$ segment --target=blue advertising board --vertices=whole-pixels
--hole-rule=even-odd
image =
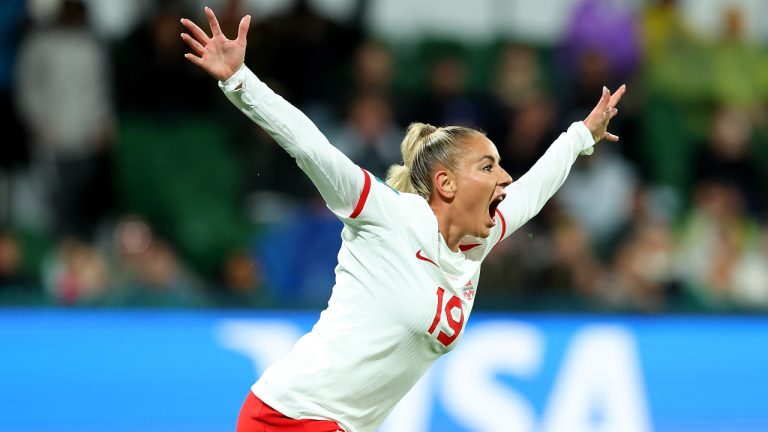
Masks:
[[[439,360],[401,402],[381,428],[381,432],[404,431],[768,431],[768,317],[654,317],[488,314],[474,313],[457,348]],[[277,311],[255,312],[78,310],[74,311],[0,309],[0,431],[233,431],[239,408],[253,382],[268,365],[280,358],[317,319],[318,313]]]

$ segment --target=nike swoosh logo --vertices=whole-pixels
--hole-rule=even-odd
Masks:
[[[416,258],[430,263],[438,267],[436,263],[430,259],[426,257],[421,254],[421,249],[416,252]]]

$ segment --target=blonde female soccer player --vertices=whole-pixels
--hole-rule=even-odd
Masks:
[[[293,158],[314,183],[330,209],[344,223],[335,284],[328,306],[310,332],[301,338],[286,357],[269,367],[251,389],[243,405],[236,427],[239,432],[273,431],[373,431],[439,356],[455,348],[472,310],[482,262],[492,248],[535,215],[562,184],[579,153],[591,153],[592,147],[600,139],[619,140],[605,130],[626,87],[622,86],[612,96],[606,88],[595,108],[583,122],[574,123],[553,143],[532,169],[515,183],[501,166],[496,146],[481,132],[460,126],[436,127],[415,122],[408,129],[401,146],[404,165],[391,167],[386,184],[359,167],[334,147],[305,115],[267,87],[243,64],[250,16],[243,17],[235,40],[225,38],[212,10],[205,8],[212,36],[187,19],[181,19],[189,33],[181,35],[193,51],[184,56],[214,77],[229,100],[275,139]]]

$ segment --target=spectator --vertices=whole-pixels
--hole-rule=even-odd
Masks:
[[[116,78],[116,92],[118,107],[122,112],[161,114],[169,117],[190,112],[210,111],[215,107],[216,95],[215,90],[203,85],[204,76],[195,70],[188,68],[183,57],[185,44],[179,38],[180,27],[179,18],[184,11],[173,2],[158,2],[146,19],[122,41],[117,44],[114,54]],[[188,88],[199,88],[201,91],[189,92]]]
[[[366,40],[360,44],[354,54],[350,80],[357,93],[377,93],[385,96],[391,95],[393,82],[394,66],[392,56],[387,47],[381,42],[373,40]]]
[[[502,49],[496,73],[496,81],[494,87],[494,93],[497,99],[506,107],[514,110],[531,99],[540,97],[545,88],[543,73],[536,53],[533,48],[521,45],[513,45],[509,44]]]
[[[756,247],[756,242],[760,241],[759,228],[745,213],[744,197],[739,190],[730,185],[716,182],[702,182],[696,186],[693,207],[683,227],[682,237],[677,249],[679,268],[686,289],[702,306],[718,309],[727,309],[735,297],[733,290],[737,281],[744,277],[739,271],[746,269],[739,266],[744,254]]]
[[[768,309],[768,232],[763,225],[762,233],[755,233],[760,237],[754,246],[745,250],[736,266],[733,280],[732,299],[737,306],[751,311]]]
[[[32,136],[33,144],[34,173],[40,176],[42,183],[47,186],[44,199],[53,218],[54,231],[58,237],[73,236],[89,239],[100,218],[109,207],[110,185],[108,157],[114,122],[110,97],[110,80],[106,50],[88,27],[86,5],[80,1],[64,0],[53,27],[36,29],[27,37],[20,51],[17,72],[19,110]]]
[[[334,96],[326,92],[333,87],[333,79],[343,72],[347,60],[362,38],[356,22],[348,26],[340,25],[319,13],[308,0],[296,0],[287,12],[258,23],[253,30],[246,63],[251,64],[271,83],[277,83],[277,88],[283,89],[285,98],[301,108],[305,107],[314,110],[316,104],[324,104],[327,98]],[[312,80],[307,80],[307,73],[312,73]]]
[[[761,182],[760,167],[756,164],[752,150],[753,124],[748,112],[744,109],[736,107],[722,107],[715,113],[708,142],[700,145],[694,159],[694,172],[693,179],[696,184],[706,181],[714,181],[730,185],[741,193],[745,200],[746,208],[750,215],[756,218],[762,217],[765,206],[765,198]]]
[[[513,178],[518,178],[528,171],[549,146],[557,137],[556,128],[558,112],[554,101],[543,93],[528,95],[524,100],[518,101],[514,107],[508,111],[508,128],[498,144],[500,156],[505,163],[506,168]]]
[[[351,102],[346,121],[341,130],[333,140],[333,144],[360,166],[366,167],[369,171],[380,178],[385,178],[387,169],[393,164],[399,162],[400,156],[400,142],[402,138],[400,128],[392,121],[393,113],[388,101],[383,97],[375,93],[357,95]]]
[[[263,279],[263,275],[261,266],[257,259],[246,251],[233,251],[225,261],[223,272],[223,279],[225,292],[219,294],[216,299],[218,305],[243,308],[248,307],[263,307],[271,304]]]
[[[108,294],[109,274],[106,257],[97,249],[91,245],[74,238],[67,238],[62,241],[54,255],[49,258],[43,269],[46,289],[54,303],[63,305],[90,304],[101,304]]]
[[[0,3],[0,117],[3,121],[3,144],[0,148],[0,224],[8,224],[11,220],[11,192],[13,188],[13,180],[17,168],[26,164],[28,157],[28,145],[25,139],[22,127],[17,110],[13,102],[13,78],[18,47],[21,39],[25,16],[23,0],[10,0]]]
[[[583,0],[574,9],[564,32],[559,57],[564,72],[560,77],[568,86],[567,93],[569,101],[565,103],[566,113],[576,110],[589,113],[589,95],[596,94],[604,84],[613,87],[628,80],[632,77],[640,63],[640,45],[639,34],[633,12],[626,3],[613,0]]]
[[[629,5],[624,2],[612,0],[582,0],[573,11],[563,38],[564,43],[562,55],[568,69],[574,70],[594,53],[605,59],[611,80],[606,82],[611,83],[624,80],[635,72],[640,63],[640,44],[636,18]]]
[[[588,233],[600,250],[605,251],[620,233],[619,231],[626,225],[630,217],[632,201],[637,185],[637,181],[632,168],[611,146],[605,146],[589,158],[580,158],[574,166],[571,173],[556,198],[563,206],[567,213],[573,216]]]
[[[508,308],[511,302],[520,307],[527,308],[550,308],[552,299],[562,295],[569,287],[558,286],[554,287],[540,284],[542,276],[551,266],[553,259],[553,247],[552,232],[553,206],[547,204],[536,219],[530,221],[522,228],[508,238],[506,242],[500,243],[487,257],[483,273],[484,293],[476,299],[483,307],[498,308]]]
[[[151,229],[142,219],[134,217],[126,217],[116,226],[114,238],[116,251],[115,259],[116,263],[115,273],[118,275],[110,302],[122,306],[197,306],[202,304],[203,300],[197,290],[196,281],[182,265],[179,258],[171,245],[155,237]]]
[[[10,230],[0,230],[0,289],[24,285],[28,282],[22,273],[23,250],[17,239]]]
[[[749,107],[754,107],[763,102],[767,93],[764,79],[766,59],[768,60],[763,48],[747,42],[745,35],[745,24],[744,11],[736,6],[731,6],[723,11],[721,38],[715,46],[712,58],[712,87],[715,99],[721,103]]]
[[[664,61],[695,43],[694,35],[685,22],[679,10],[677,0],[656,0],[646,7],[644,16],[641,20],[644,40],[644,58],[646,62],[654,65]]]
[[[593,297],[603,268],[594,251],[588,232],[576,221],[565,217],[556,223],[554,232],[552,237],[553,245],[551,266],[542,273],[540,284],[544,286],[559,288],[563,294],[574,297],[589,298]]]
[[[662,311],[667,305],[667,298],[675,283],[674,236],[668,224],[662,220],[656,221],[648,220],[637,223],[632,234],[616,253],[612,267],[600,284],[594,299],[605,308],[616,310],[638,310],[651,313]]]
[[[430,92],[415,102],[415,111],[411,117],[430,124],[437,125],[453,124],[472,127],[482,127],[483,121],[482,107],[468,95],[467,86],[467,72],[465,64],[459,58],[452,56],[442,56],[432,66],[428,91]]]

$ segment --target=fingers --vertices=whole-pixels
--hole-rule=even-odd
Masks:
[[[602,139],[615,142],[619,140],[618,136],[605,132],[610,121],[619,113],[615,106],[620,100],[626,90],[626,86],[622,85],[612,96],[607,87],[603,86],[602,94],[600,99],[595,107],[589,115],[584,121],[585,126],[590,130],[596,142]]]
[[[610,92],[607,87],[603,86],[603,89],[601,97],[596,106],[595,109],[598,112],[602,112],[606,111],[606,109],[610,100]]]
[[[222,32],[214,13],[207,5],[204,9],[207,18],[212,32],[213,37],[222,35]]]
[[[247,15],[243,17],[239,25],[238,29],[237,42],[238,42],[244,45],[246,44],[246,39],[251,19],[251,15]]]
[[[204,52],[204,47],[196,40],[187,34],[182,32],[181,37],[198,55],[202,56]]]
[[[600,99],[597,104],[589,115],[587,119],[588,120],[591,118],[597,120],[598,122],[602,122],[608,120],[608,109],[607,107],[610,100],[610,93],[608,89],[604,85],[602,95]]]
[[[182,25],[189,30],[192,34],[203,46],[207,45],[210,39],[204,31],[194,23],[186,18],[182,18],[181,21]]]
[[[200,67],[203,67],[203,59],[190,53],[186,53],[185,55],[184,53],[184,57],[196,65]]]
[[[614,108],[618,103],[626,91],[626,85],[624,84],[620,87],[619,87],[610,98],[609,102],[607,106],[609,108]]]
[[[603,137],[608,141],[615,142],[619,141],[619,137],[613,134],[606,132],[605,136]]]
[[[595,109],[599,112],[612,109],[617,105],[626,91],[626,85],[624,84],[612,94],[611,94],[607,87],[603,86],[603,89],[601,97]]]

